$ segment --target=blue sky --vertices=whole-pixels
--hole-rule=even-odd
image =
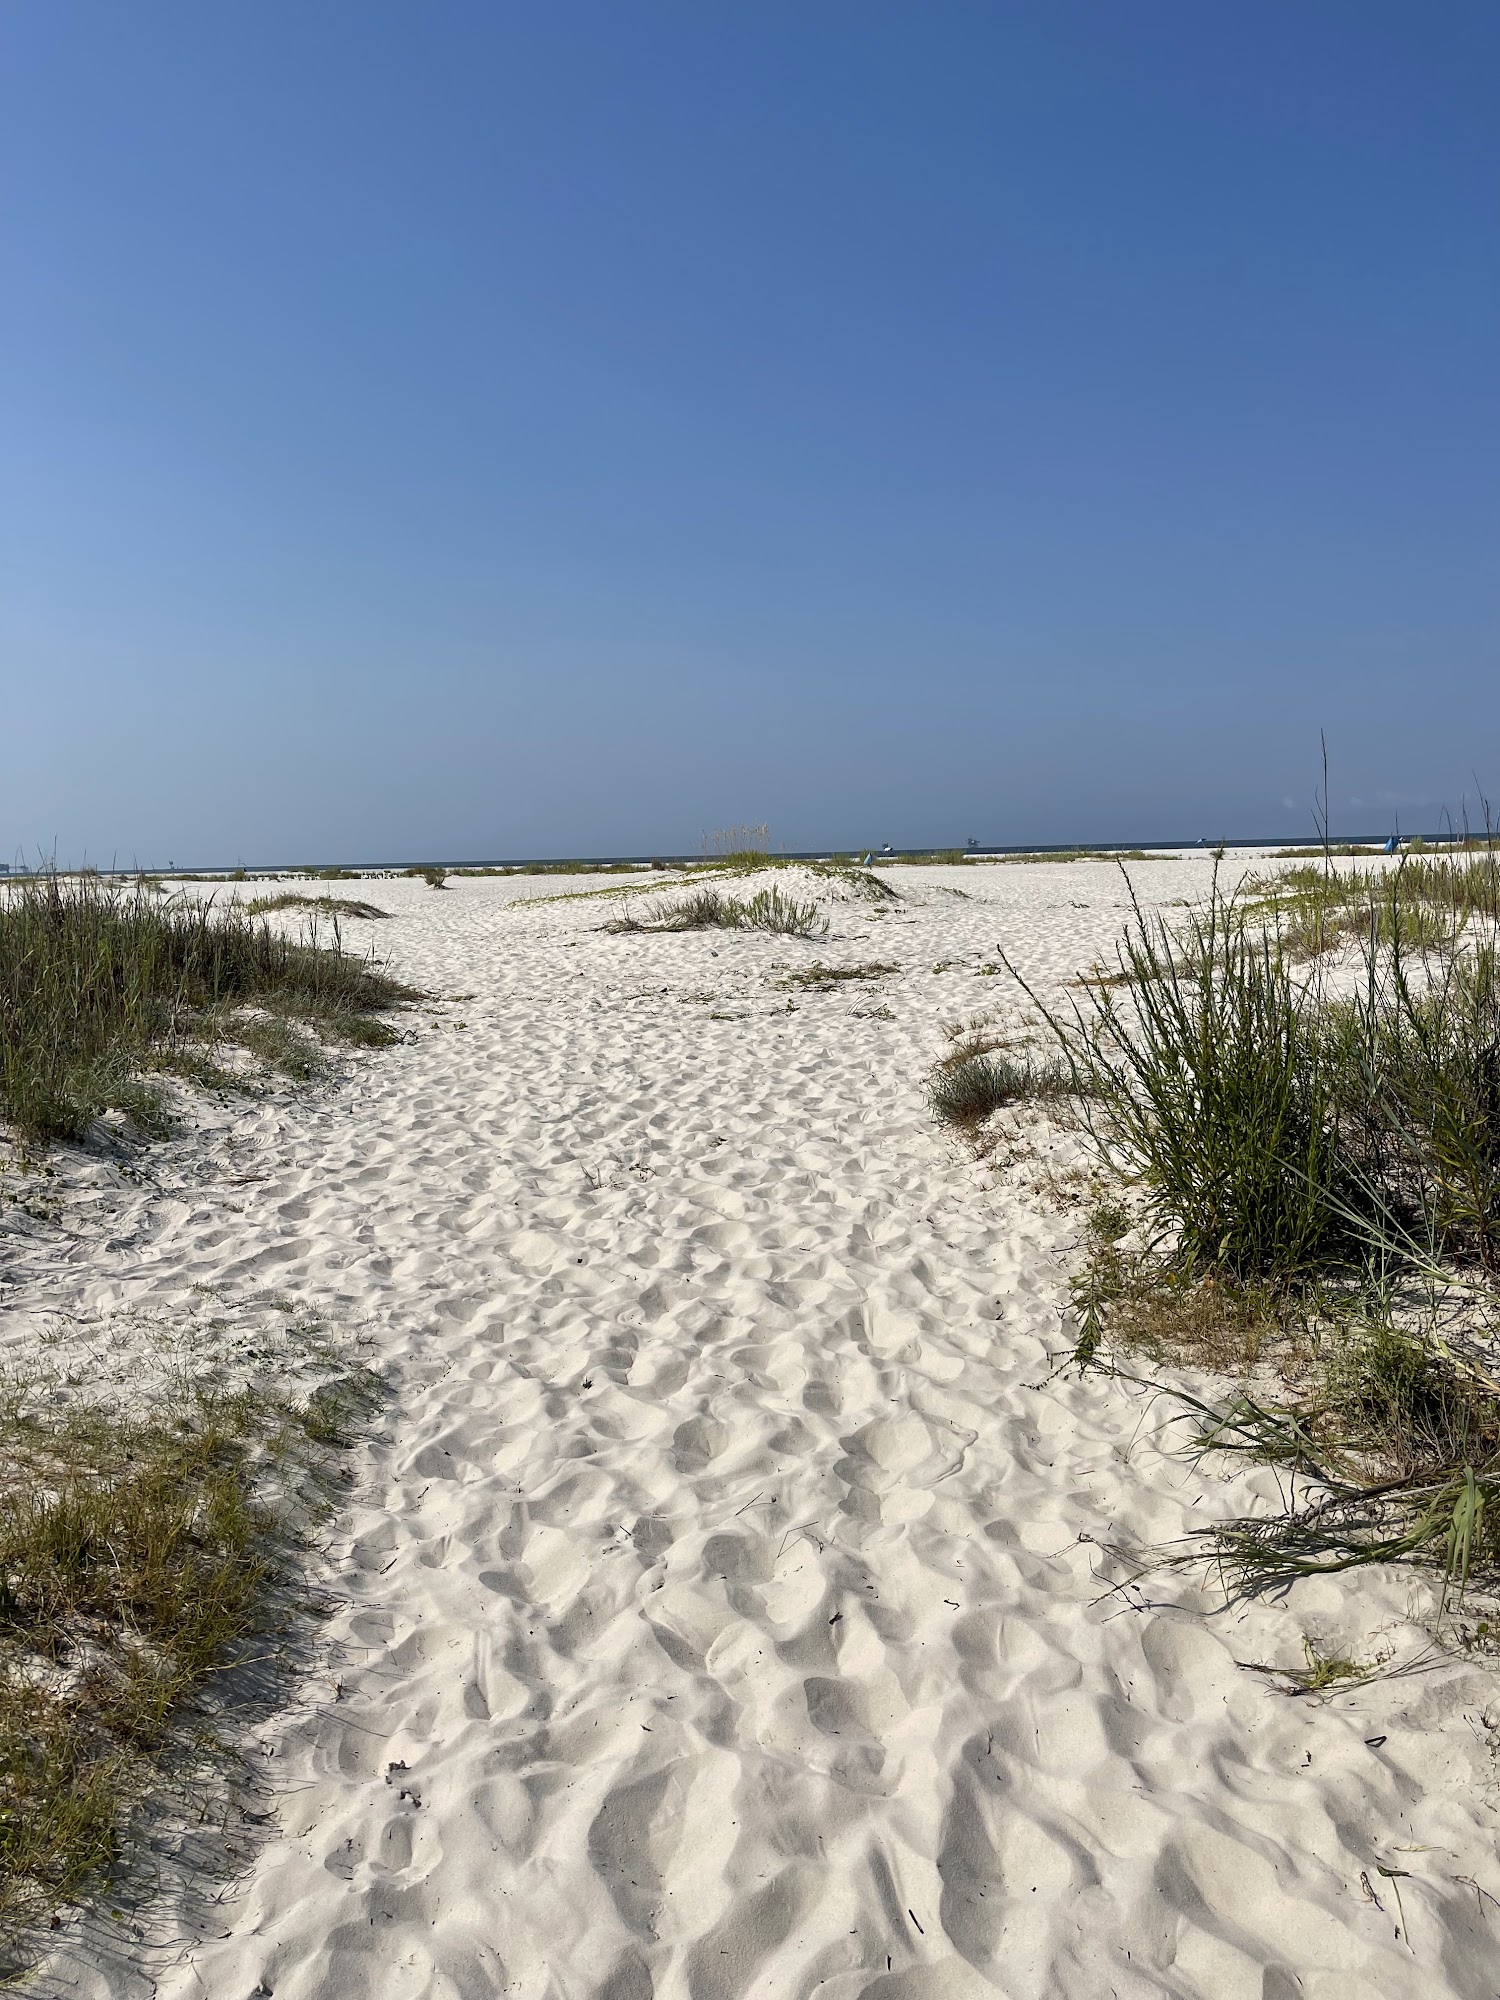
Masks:
[[[948,5],[336,0],[10,1],[0,33],[0,848],[148,864],[692,850],[707,827],[767,819],[787,846],[1305,834],[1327,733],[1336,831],[1419,825],[1500,782],[1500,117],[1500,9],[1451,1]]]

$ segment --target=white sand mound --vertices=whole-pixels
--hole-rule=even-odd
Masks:
[[[1125,899],[1117,870],[1082,864],[891,871],[900,904],[834,900],[830,938],[602,934],[600,901],[513,905],[548,882],[382,883],[381,949],[431,992],[469,995],[411,1045],[360,1061],[344,1087],[234,1112],[231,1129],[163,1152],[160,1184],[74,1213],[84,1247],[69,1263],[29,1240],[18,1305],[165,1314],[206,1283],[232,1298],[273,1287],[328,1326],[369,1333],[394,1395],[355,1471],[324,1579],[338,1596],[321,1676],[263,1737],[278,1821],[206,1936],[182,1937],[158,1910],[138,1957],[162,2000],[479,2000],[786,2000],[1022,2000],[1413,2000],[1495,1993],[1499,1880],[1486,1670],[1459,1663],[1314,1703],[1287,1699],[1239,1662],[1301,1662],[1304,1633],[1344,1652],[1415,1651],[1422,1586],[1399,1571],[1299,1586],[1288,1603],[1218,1615],[1180,1578],[1122,1590],[1105,1544],[1165,1542],[1274,1492],[1268,1475],[1191,1470],[1153,1406],[1111,1380],[1043,1377],[1071,1336],[1059,1317],[1076,1218],[1033,1192],[1038,1161],[980,1170],[929,1121],[921,1087],[946,1021],[1018,999],[990,966],[1000,946],[1047,988],[1109,948]],[[51,1991],[144,1994],[146,1975],[72,1942]],[[785,970],[825,962],[899,961],[903,972],[821,995],[786,988]],[[1148,902],[1202,893],[1210,864],[1200,857],[1135,870]],[[1057,1169],[1076,1159],[1076,1140],[1042,1134]]]

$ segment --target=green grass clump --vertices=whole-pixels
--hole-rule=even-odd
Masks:
[[[928,1085],[928,1103],[935,1118],[971,1132],[995,1112],[1017,1102],[1067,1094],[1070,1076],[1061,1064],[1041,1064],[997,1050],[958,1053],[936,1069]]]
[[[1376,1191],[1382,1223],[1408,1243],[1417,1242],[1459,1265],[1476,1264],[1493,1280],[1500,1276],[1500,961],[1494,941],[1433,955],[1408,952],[1399,915],[1389,950],[1368,949],[1363,985],[1350,1000],[1329,1004],[1321,1021],[1325,1059],[1336,1080],[1344,1146],[1360,1183]]]
[[[1378,1317],[1323,1329],[1322,1356],[1310,1386],[1285,1406],[1270,1406],[1245,1393],[1219,1409],[1178,1392],[1194,1425],[1198,1451],[1225,1452],[1284,1466],[1300,1475],[1282,1512],[1230,1520],[1192,1537],[1182,1562],[1208,1552],[1232,1595],[1284,1589],[1299,1578],[1406,1560],[1435,1565],[1442,1573],[1444,1602],[1479,1579],[1493,1580],[1500,1565],[1500,1388],[1484,1369],[1455,1355],[1446,1342]]]
[[[1278,939],[1261,931],[1216,882],[1207,907],[1191,915],[1182,936],[1138,909],[1118,949],[1120,989],[1091,981],[1067,1021],[1046,1010],[1099,1152],[1142,1188],[1148,1214],[1180,1269],[1216,1271],[1245,1282],[1304,1271],[1325,1254],[1338,1229],[1345,1199],[1332,1080],[1322,1056],[1308,992],[1294,981]]]
[[[828,921],[820,912],[816,903],[810,900],[802,901],[785,896],[774,886],[757,892],[742,906],[743,916],[737,927],[768,932],[774,934],[808,938],[825,935],[828,929]]]
[[[404,873],[407,877],[424,880],[429,888],[436,890],[442,890],[446,888],[447,877],[450,871],[441,866],[433,864],[421,864],[405,868]]]
[[[286,939],[238,906],[163,904],[150,893],[89,879],[70,881],[45,876],[11,886],[0,898],[0,1111],[26,1141],[82,1137],[97,1114],[113,1106],[129,1112],[142,1102],[142,1073],[153,1067],[193,1066],[195,1043],[233,1036],[233,1023],[244,1014],[281,1016],[338,1039],[373,1044],[395,1038],[381,1016],[411,997],[409,991],[341,947],[336,930],[329,945]]]
[[[740,931],[755,930],[781,935],[812,937],[825,934],[829,925],[814,903],[784,896],[777,886],[758,891],[746,901],[731,897],[712,887],[701,887],[677,902],[649,906],[639,917],[626,913],[609,921],[604,928],[615,933],[680,932],[703,929]]]
[[[1368,859],[1379,852],[1379,847],[1369,844],[1342,843],[1325,846],[1290,847],[1276,850],[1273,859],[1323,860],[1330,856],[1343,858],[1356,857]]]

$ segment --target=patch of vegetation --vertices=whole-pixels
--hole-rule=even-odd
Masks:
[[[1345,1655],[1323,1651],[1309,1635],[1303,1641],[1305,1667],[1270,1667],[1253,1665],[1253,1670],[1271,1678],[1280,1684],[1284,1692],[1292,1695],[1317,1697],[1340,1692],[1365,1684],[1379,1676],[1389,1666],[1389,1653],[1364,1661]]]
[[[1037,851],[1020,854],[984,857],[990,861],[1011,865],[1029,865],[1045,863],[1146,861],[1176,859],[1176,851],[1132,849],[1104,849],[1080,847],[1061,850]]]
[[[658,862],[647,864],[631,861],[562,860],[558,861],[497,865],[457,867],[447,871],[450,877],[474,878],[565,875],[596,875],[642,874],[648,867],[660,870],[665,864]]]
[[[1121,979],[1130,988],[1128,1005],[1113,988],[1090,981],[1067,1019],[1039,1007],[1055,1035],[1100,1157],[1138,1184],[1157,1235],[1170,1240],[1172,1264],[1184,1271],[1210,1270],[1243,1281],[1294,1275],[1322,1257],[1342,1228],[1344,1203],[1354,1198],[1338,1150],[1333,1082],[1312,1017],[1313,997],[1291,977],[1284,953],[1216,884],[1209,903],[1175,936],[1163,918],[1147,918],[1138,907],[1117,952]]]
[[[307,1081],[321,1074],[327,1066],[323,1050],[319,1043],[294,1022],[278,1015],[269,1014],[221,1018],[215,1025],[215,1041],[235,1043],[268,1067],[275,1069],[295,1081]]]
[[[870,869],[841,862],[809,864],[813,873],[845,884],[867,900],[878,903],[901,901],[900,892],[888,881]]]
[[[1439,1563],[1449,1591],[1500,1565],[1500,987],[1488,857],[1392,870],[1360,934],[1364,975],[1353,990],[1292,969],[1298,953],[1264,895],[1238,900],[1219,891],[1175,933],[1137,907],[1118,952],[1123,992],[1091,984],[1066,1016],[1046,1014],[1102,1169],[1123,1194],[1093,1219],[1090,1252],[1075,1287],[1080,1361],[1095,1359],[1105,1341],[1240,1375],[1245,1391],[1218,1407],[1184,1395],[1200,1450],[1238,1453],[1296,1468],[1300,1478],[1285,1513],[1217,1525],[1201,1538],[1233,1591],[1283,1586],[1302,1575],[1400,1559]],[[1324,877],[1297,874],[1294,891],[1324,897]],[[1271,1369],[1280,1388],[1250,1390]]]
[[[1029,1057],[1018,1058],[1000,1050],[960,1050],[937,1067],[928,1083],[928,1102],[934,1118],[971,1132],[997,1111],[1018,1102],[1067,1096],[1071,1082],[1065,1065],[1040,1063]]]
[[[31,1959],[53,1913],[99,1884],[120,1857],[132,1807],[170,1778],[187,1740],[203,1734],[202,1697],[220,1674],[261,1644],[280,1614],[299,1538],[289,1501],[267,1502],[260,1467],[276,1464],[283,1494],[318,1472],[308,1442],[337,1443],[331,1412],[347,1421],[370,1404],[369,1380],[326,1386],[303,1413],[246,1395],[222,1400],[203,1394],[179,1409],[131,1418],[93,1406],[62,1405],[10,1383],[0,1414],[0,1977],[18,1974]]]
[[[450,871],[441,866],[430,864],[422,864],[409,867],[403,871],[406,876],[424,880],[429,888],[436,890],[442,890],[446,888],[447,877]]]
[[[1279,859],[1311,859],[1322,860],[1329,856],[1344,858],[1355,857],[1369,859],[1380,851],[1377,845],[1342,843],[1323,846],[1288,847],[1276,850],[1272,858]]]
[[[310,897],[293,891],[285,891],[251,899],[242,905],[249,914],[264,914],[296,908],[309,910],[316,916],[341,917],[368,920],[388,919],[390,913],[366,901],[329,896]]]
[[[286,939],[236,905],[162,903],[149,893],[89,880],[40,877],[13,886],[0,903],[0,1110],[26,1142],[82,1137],[95,1117],[112,1106],[134,1115],[143,1103],[142,1076],[148,1070],[180,1067],[190,1076],[206,1039],[236,1039],[235,1022],[276,1015],[335,1039],[373,1047],[397,1038],[382,1016],[414,996],[367,961],[333,946]]]
[[[778,887],[760,890],[746,901],[727,896],[711,886],[699,888],[680,901],[650,906],[638,918],[627,912],[609,921],[603,928],[615,933],[679,932],[699,929],[752,930],[802,937],[825,935],[829,925],[814,902],[783,896]]]
[[[701,853],[704,861],[732,868],[754,867],[769,859],[771,841],[769,825],[765,823],[752,824],[739,824],[704,834],[701,843]]]
[[[1475,922],[1492,929],[1500,923],[1500,851],[1492,850],[1459,856],[1404,855],[1390,868],[1338,869],[1308,864],[1248,878],[1240,892],[1250,914],[1276,928],[1289,955],[1311,960],[1352,942],[1386,947],[1399,940],[1407,950],[1440,951],[1452,947]]]
[[[819,961],[807,968],[789,973],[783,983],[821,992],[834,991],[848,983],[871,981],[901,971],[898,964],[874,961],[844,966],[830,966]]]
[[[1283,1588],[1300,1577],[1413,1559],[1437,1563],[1443,1572],[1445,1600],[1481,1575],[1494,1578],[1500,1548],[1500,1404],[1493,1384],[1477,1379],[1444,1357],[1396,1352],[1410,1337],[1398,1332],[1395,1342],[1358,1337],[1340,1346],[1316,1391],[1289,1406],[1273,1408],[1245,1394],[1221,1409],[1192,1400],[1197,1450],[1232,1453],[1297,1469],[1301,1482],[1283,1513],[1222,1522],[1194,1539],[1210,1553],[1232,1595]]]

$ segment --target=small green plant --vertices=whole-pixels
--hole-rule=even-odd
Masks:
[[[801,901],[782,894],[777,886],[757,891],[743,906],[743,918],[737,927],[765,931],[775,934],[808,938],[825,935],[829,924],[812,900]]]
[[[1060,1065],[1042,1065],[998,1051],[959,1054],[939,1066],[928,1083],[928,1103],[935,1119],[971,1131],[997,1111],[1016,1102],[1066,1095],[1070,1085],[1066,1070]]]
[[[445,890],[449,871],[442,866],[431,864],[422,864],[408,867],[404,872],[407,876],[425,881],[428,887],[435,890]]]

